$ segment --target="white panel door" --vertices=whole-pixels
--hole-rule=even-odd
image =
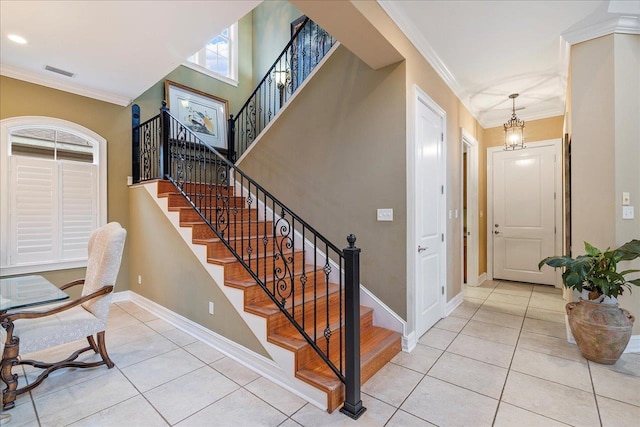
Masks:
[[[555,148],[551,146],[540,146],[517,151],[497,151],[493,153],[493,214],[494,224],[492,224],[494,278],[507,280],[543,284],[555,284],[555,274],[553,269],[545,268],[539,271],[537,265],[541,259],[555,254]]]
[[[417,245],[415,249],[417,258],[416,285],[416,331],[418,338],[443,316],[442,303],[444,284],[444,273],[443,263],[444,257],[442,239],[443,227],[441,213],[442,202],[443,197],[441,172],[443,155],[442,137],[443,133],[443,117],[423,102],[417,102],[416,137],[416,217]]]

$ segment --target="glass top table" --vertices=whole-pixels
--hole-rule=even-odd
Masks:
[[[64,300],[70,298],[67,294],[43,277],[38,275],[25,276],[4,278],[0,278],[0,312],[21,308],[35,306]]]

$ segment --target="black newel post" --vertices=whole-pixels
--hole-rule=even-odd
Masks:
[[[353,419],[358,419],[367,409],[362,405],[361,394],[360,336],[360,303],[359,286],[360,282],[359,275],[359,259],[361,250],[355,246],[356,237],[351,233],[347,238],[349,246],[343,250],[345,262],[345,327],[346,331],[345,348],[345,402],[340,411]]]
[[[170,121],[169,110],[166,101],[163,101],[160,110],[161,136],[161,143],[159,157],[160,162],[159,167],[159,178],[164,179],[169,174],[170,154],[169,147],[170,125]]]
[[[137,183],[140,182],[140,131],[139,127],[140,123],[140,108],[138,104],[133,104],[132,107],[132,173],[133,183]]]
[[[235,145],[235,122],[233,114],[231,114],[228,120],[227,147],[227,153],[228,159],[231,163],[235,163],[236,158]]]

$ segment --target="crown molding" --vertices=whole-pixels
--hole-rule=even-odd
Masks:
[[[419,30],[412,22],[405,18],[401,11],[398,3],[392,0],[377,0],[381,7],[405,35],[418,51],[426,60],[472,115],[478,122],[478,111],[471,108],[466,92],[463,87],[459,84],[456,78]]]
[[[110,103],[126,107],[133,101],[128,97],[111,93],[91,88],[74,83],[62,81],[53,77],[44,76],[39,73],[22,69],[17,67],[5,64],[0,64],[0,75],[63,91]]]
[[[526,122],[535,120],[544,119],[564,115],[565,113],[564,108],[550,108],[533,112],[524,116],[518,113],[518,118],[525,121],[525,133],[526,131]],[[510,117],[510,115],[503,117],[503,120],[491,118],[486,118],[478,121],[484,129],[502,126]]]
[[[589,24],[563,32],[561,35],[568,43],[572,45],[607,35],[612,34],[640,34],[640,16],[616,16],[605,20]]]

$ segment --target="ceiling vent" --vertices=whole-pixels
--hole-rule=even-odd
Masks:
[[[45,70],[60,74],[69,77],[73,77],[74,75],[74,73],[57,68],[47,65],[45,66]]]

